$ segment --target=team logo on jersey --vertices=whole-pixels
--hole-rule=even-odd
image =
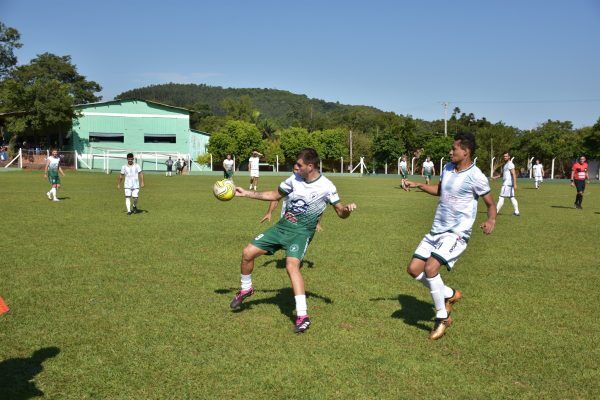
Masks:
[[[299,246],[297,244],[293,244],[289,247],[289,251],[292,252],[297,252],[299,250]]]
[[[307,212],[308,208],[309,207],[307,202],[301,199],[296,199],[298,200],[292,200],[290,206],[289,204],[288,208],[293,214],[297,215],[304,214]]]

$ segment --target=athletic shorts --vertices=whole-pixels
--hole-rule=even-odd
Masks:
[[[586,183],[585,180],[574,180],[574,182],[577,192],[584,192],[585,190]]]
[[[404,171],[402,171],[400,172],[402,179],[406,179],[408,175],[406,170],[406,172]]]
[[[259,171],[257,170],[251,170],[250,173],[250,177],[254,177],[258,178],[259,176]]]
[[[255,246],[265,251],[270,255],[281,249],[285,249],[286,253],[286,257],[293,257],[302,260],[313,237],[314,233],[302,232],[296,232],[283,229],[277,224],[256,237],[251,243]]]
[[[434,235],[428,232],[418,246],[413,255],[413,258],[417,258],[425,261],[429,258],[432,257],[439,261],[441,265],[446,265],[447,269],[451,270],[454,264],[467,247],[467,242],[460,236],[452,232],[448,232]]]
[[[424,174],[424,177],[427,179],[431,180],[432,178],[432,174]]]
[[[500,197],[502,197],[509,198],[514,197],[514,190],[513,186],[503,185],[501,188]]]
[[[167,166],[167,172],[172,172],[172,166]]]
[[[227,179],[232,178],[234,176],[234,172],[232,171],[224,171],[224,178]]]
[[[48,180],[51,184],[52,185],[60,185],[60,178],[57,174],[56,176],[52,175],[48,175]]]
[[[541,176],[535,176],[534,178],[536,182],[543,182],[543,177]]]
[[[139,188],[130,189],[126,188],[125,189],[125,196],[128,197],[138,197],[139,195]]]

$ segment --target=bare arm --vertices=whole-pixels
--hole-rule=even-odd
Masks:
[[[355,203],[350,203],[346,205],[345,205],[341,203],[334,204],[334,208],[338,216],[343,219],[348,218],[350,215],[357,207]]]
[[[429,194],[436,196],[439,196],[441,191],[441,182],[436,185],[429,185],[425,184],[406,180],[405,183],[408,188],[418,188]]]
[[[268,209],[266,213],[260,221],[260,223],[264,222],[265,221],[270,221],[272,216],[272,213],[277,206],[279,202],[280,201],[271,201],[269,205]]]
[[[517,187],[517,178],[515,169],[514,168],[510,170],[513,179],[514,185],[515,186],[513,186],[516,191]]]
[[[61,167],[59,165],[58,170],[59,172],[64,178],[65,174]]]
[[[120,189],[121,182],[123,181],[123,174],[119,174],[118,180],[117,183],[117,188]]]
[[[487,235],[491,234],[494,229],[497,212],[496,206],[490,192],[484,196],[482,198],[487,208],[487,214],[488,218],[480,227],[483,231],[483,233]]]
[[[259,192],[249,191],[244,189],[240,187],[236,187],[235,195],[238,197],[245,197],[259,200],[268,201],[276,201],[280,200],[283,196],[279,191],[269,191]]]
[[[140,171],[138,174],[138,175],[140,182],[140,187],[144,188],[143,187],[145,186],[144,181],[144,176],[143,172]]]

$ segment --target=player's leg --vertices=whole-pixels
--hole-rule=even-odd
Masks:
[[[518,201],[517,203],[516,197],[512,196],[511,198],[510,196],[510,200],[514,209],[514,214],[515,216],[519,216],[520,214],[518,206]]]
[[[504,203],[504,186],[503,186],[498,200],[496,205],[497,211],[498,215]]]
[[[139,197],[139,189],[133,189],[132,192],[133,203],[132,206],[132,213],[137,213],[137,205]]]
[[[133,190],[125,188],[127,189],[124,189],[125,195],[125,201],[127,213],[129,215],[131,215],[131,199],[132,191]]]
[[[294,330],[295,333],[301,333],[307,330],[311,323],[307,311],[307,305],[305,291],[304,281],[300,271],[301,263],[300,259],[293,257],[286,257],[286,270],[290,279],[293,289],[296,308],[296,320]]]
[[[230,304],[230,309],[239,309],[244,299],[250,297],[254,292],[251,275],[254,268],[254,260],[260,256],[268,253],[268,251],[261,249],[250,242],[243,250],[240,268],[241,274],[241,280],[240,289],[236,294]]]

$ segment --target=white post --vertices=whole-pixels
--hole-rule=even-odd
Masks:
[[[344,172],[343,163],[343,157],[341,157],[341,167],[340,171],[343,175]]]
[[[322,173],[322,160],[320,160],[320,173]]]
[[[211,152],[210,157],[210,170],[212,173],[213,169],[213,157]]]
[[[19,150],[19,168],[22,169],[23,167],[23,160],[22,162],[23,158],[22,149],[21,147]]]
[[[417,157],[413,157],[411,160],[411,175],[414,175],[414,162],[416,158]]]
[[[528,162],[529,176],[530,180],[532,177],[532,168],[534,157],[531,157]]]
[[[557,158],[553,158],[552,160],[551,169],[551,179],[554,179],[554,175],[555,159]]]
[[[352,159],[353,157],[353,147],[352,134],[352,130],[350,130],[349,133],[349,141],[350,147],[349,145],[350,155],[350,160],[349,162],[350,170],[353,171]]]
[[[388,170],[388,166],[387,159],[385,162],[384,172],[387,176]]]
[[[493,178],[493,170],[494,170],[493,166],[495,158],[496,157],[492,157],[490,165],[490,178]]]
[[[236,158],[237,157],[233,156],[233,162],[234,160],[233,167],[233,171],[236,171]]]
[[[75,157],[75,170],[78,170],[78,153],[76,149],[74,153]]]
[[[474,158],[473,162],[476,166],[477,158],[477,157],[475,157],[475,160]]]
[[[440,177],[443,170],[443,162],[444,158],[443,156],[440,160],[440,171],[439,169],[440,173],[439,171]]]
[[[158,155],[156,151],[155,154],[155,171],[158,171]]]
[[[360,171],[362,176],[364,174],[363,170],[364,162],[364,157],[360,157]]]
[[[276,157],[276,172],[279,172],[279,159],[277,154]]]
[[[397,167],[398,175],[400,175],[400,163],[401,159],[400,157],[398,158]]]

